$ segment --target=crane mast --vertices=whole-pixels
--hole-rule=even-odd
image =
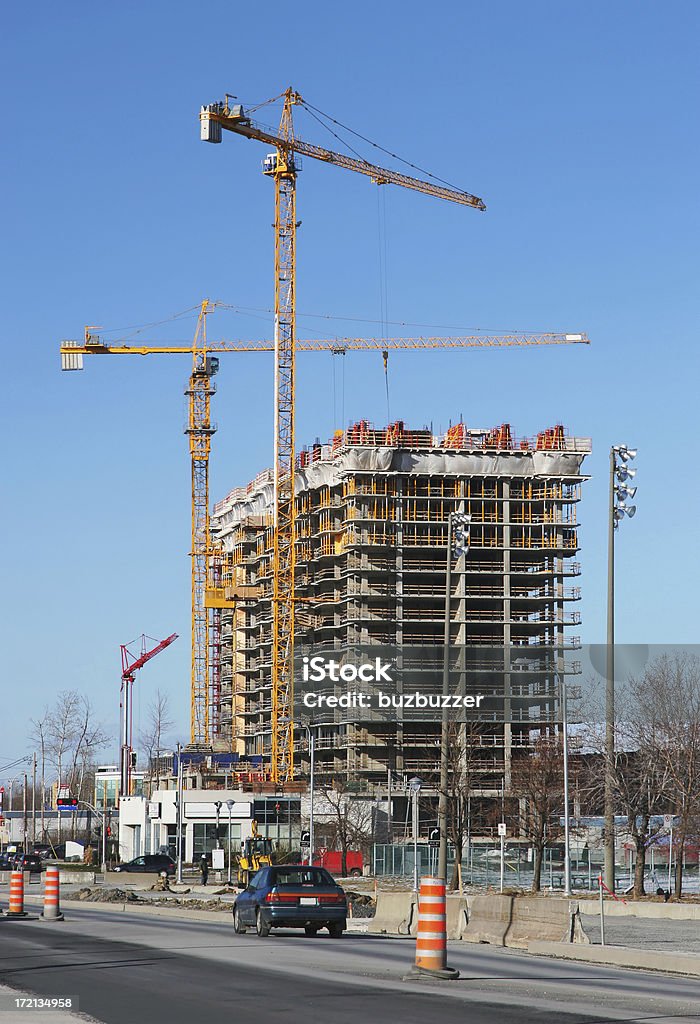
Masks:
[[[203,300],[192,347],[193,365],[186,394],[189,400],[188,433],[191,463],[191,681],[191,704],[190,727],[192,743],[207,743],[210,735],[209,660],[208,610],[205,606],[208,559],[211,545],[209,509],[209,461],[212,436],[216,430],[210,416],[211,398],[216,389],[212,379],[218,370],[219,360],[207,353],[206,319],[212,304],[207,300]]]
[[[274,145],[277,152],[264,160],[263,169],[275,181],[275,416],[272,638],[271,765],[273,783],[283,783],[294,779],[293,709],[295,524],[294,513],[295,310],[296,208],[296,154],[300,153],[368,176],[378,184],[395,184],[482,210],[486,208],[482,200],[468,193],[427,182],[330,151],[296,138],[293,125],[293,106],[304,102],[299,94],[289,88],[283,93],[283,108],[277,135],[253,123],[240,105],[229,108],[228,96],[223,104],[212,104],[199,110],[202,141],[220,143],[222,128]]]
[[[132,693],[136,672],[176,640],[179,636],[175,632],[159,642],[148,651],[145,644],[147,638],[144,633],[141,637],[141,654],[136,658],[129,650],[129,645],[120,645],[122,666],[120,707],[121,711],[121,735],[122,739],[120,757],[120,796],[131,796],[132,764],[133,749],[132,740],[133,715],[132,710]]]
[[[295,364],[296,342],[295,320],[296,222],[296,175],[292,107],[298,97],[288,89],[284,103],[280,125],[280,143],[275,154],[265,160],[264,171],[273,177],[275,186],[275,262],[274,383],[275,407],[273,480],[274,484],[273,541],[271,763],[273,780],[278,783],[293,779],[293,723],[295,519],[294,480],[295,458]]]

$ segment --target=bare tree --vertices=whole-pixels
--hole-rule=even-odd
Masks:
[[[547,843],[560,839],[563,833],[560,817],[563,811],[563,751],[560,737],[543,735],[536,739],[532,750],[513,758],[511,780],[511,790],[524,804],[524,813],[520,814],[518,824],[521,832],[527,839],[534,849],[532,892],[539,892],[541,887],[541,874],[544,851]]]
[[[169,697],[159,689],[149,707],[146,727],[139,734],[139,743],[146,756],[148,766],[149,784],[150,791],[159,789],[160,779],[160,753],[169,733],[176,723],[169,717]],[[155,788],[153,784],[154,779],[154,766],[155,768]]]
[[[369,801],[362,799],[356,799],[341,780],[335,780],[333,786],[321,788],[318,801],[314,813],[315,827],[318,835],[325,835],[328,845],[339,850],[341,854],[341,872],[344,877],[347,873],[347,855],[349,850],[359,848],[366,851],[372,840],[373,833],[372,808]]]
[[[683,852],[687,839],[696,831],[700,818],[700,661],[686,652],[679,651],[659,658],[648,669],[639,685],[652,726],[654,741],[654,753],[659,763],[659,773],[663,772],[663,788],[658,799],[664,810],[673,809],[680,820],[674,830],[677,852],[673,894],[679,899],[682,892],[683,866]],[[673,851],[669,849],[669,858]]]
[[[658,816],[669,809],[669,778],[668,761],[664,749],[664,739],[657,720],[657,701],[660,695],[659,686],[652,667],[640,677],[616,684],[615,754],[610,763],[607,754],[602,708],[589,712],[589,721],[599,723],[589,726],[584,742],[600,756],[590,762],[584,786],[589,796],[602,807],[606,774],[611,778],[615,810],[626,819],[626,827],[635,848],[635,871],[633,889],[635,897],[643,897],[647,850],[659,834]]]
[[[39,741],[42,761],[42,780],[44,780],[47,765],[53,768],[57,785],[66,787],[73,796],[80,800],[91,800],[93,794],[95,757],[109,740],[100,724],[95,721],[93,708],[88,697],[75,690],[65,690],[58,693],[54,706],[45,709],[40,719],[33,720],[33,736]]]

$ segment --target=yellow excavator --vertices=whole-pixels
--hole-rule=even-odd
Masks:
[[[257,820],[251,820],[251,836],[242,842],[241,849],[238,859],[238,867],[237,878],[239,886],[247,887],[250,879],[261,867],[269,866],[272,862],[272,841],[259,835]]]

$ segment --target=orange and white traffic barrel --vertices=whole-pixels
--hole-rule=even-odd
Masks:
[[[418,916],[415,963],[410,976],[423,975],[448,980],[456,980],[460,972],[447,966],[446,888],[445,880],[434,877],[421,877],[418,904]]]
[[[41,919],[45,921],[60,921],[64,920],[64,916],[60,911],[60,900],[59,891],[60,887],[59,874],[59,869],[55,867],[47,867],[45,872],[44,895],[44,904]]]
[[[22,870],[13,870],[10,877],[9,906],[6,917],[11,918],[24,918],[28,916],[24,910],[24,874]]]

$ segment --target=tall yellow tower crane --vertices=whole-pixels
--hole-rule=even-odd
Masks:
[[[275,384],[273,572],[272,691],[272,775],[275,783],[293,779],[293,672],[295,544],[294,468],[295,460],[295,336],[296,198],[297,156],[302,155],[366,175],[377,184],[394,184],[480,210],[486,209],[483,200],[469,193],[419,179],[305,142],[294,135],[293,107],[305,102],[290,86],[282,95],[283,105],[278,133],[250,120],[241,104],[229,105],[230,96],[226,95],[224,102],[203,106],[200,111],[201,139],[206,142],[221,143],[222,128],[275,147],[275,153],[266,157],[262,168],[275,182]]]
[[[192,357],[192,372],[188,383],[189,408],[187,432],[190,439],[191,471],[191,509],[192,527],[191,550],[192,603],[191,615],[192,641],[191,684],[191,742],[208,742],[212,737],[212,707],[209,672],[208,615],[205,598],[207,566],[212,549],[209,525],[209,460],[212,436],[216,429],[211,421],[210,406],[215,389],[212,378],[218,371],[218,354],[232,352],[275,352],[275,343],[271,341],[208,341],[206,329],[206,317],[217,305],[205,299],[201,306],[193,342],[190,346],[163,344],[153,346],[128,344],[115,340],[106,343],[96,332],[97,328],[86,326],[83,341],[64,341],[60,348],[62,370],[83,370],[83,356],[108,355],[188,355]],[[588,335],[581,333],[560,334],[552,333],[528,334],[513,333],[497,335],[397,338],[346,338],[297,340],[296,349],[303,352],[327,352],[454,349],[482,347],[526,347],[589,343]]]

